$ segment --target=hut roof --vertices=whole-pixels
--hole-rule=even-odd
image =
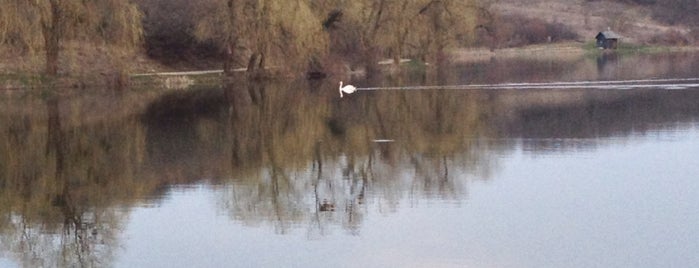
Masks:
[[[607,39],[620,39],[621,37],[621,36],[614,32],[610,30],[606,30],[606,31],[601,32],[595,37],[598,38],[601,36],[602,36]]]

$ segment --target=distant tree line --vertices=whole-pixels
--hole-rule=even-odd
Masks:
[[[244,67],[250,72],[263,72],[270,69],[293,71],[301,70],[340,71],[361,66],[371,73],[381,59],[387,58],[398,64],[403,57],[436,64],[446,59],[445,52],[452,47],[481,46],[496,48],[577,39],[575,33],[563,24],[546,22],[540,19],[501,15],[491,12],[492,0],[285,0],[127,0],[44,0],[40,1],[2,0],[0,7],[0,45],[25,53],[39,52],[44,54],[46,74],[54,75],[58,74],[59,58],[64,42],[90,42],[109,45],[108,53],[144,47],[149,55],[166,63],[186,63],[209,62],[223,65],[225,72]],[[682,23],[699,26],[696,15],[699,8],[698,2],[693,0],[618,0],[623,2],[653,6],[656,18],[671,23]]]
[[[347,68],[336,65],[337,61],[366,65],[367,69],[373,68],[380,58],[390,58],[397,62],[404,57],[416,58],[425,61],[439,61],[447,47],[472,44],[479,13],[483,6],[482,0],[417,0],[413,1],[391,0],[370,0],[354,1],[332,0],[320,1],[298,0],[283,1],[273,0],[202,0],[193,5],[183,0],[177,4],[188,5],[186,18],[191,20],[181,26],[196,45],[188,47],[196,49],[201,44],[218,49],[217,56],[223,55],[225,71],[237,67],[245,67],[250,71],[263,70],[270,67],[296,69],[318,69]],[[159,5],[172,5],[173,1],[140,1],[144,8],[158,13],[161,9],[148,6]],[[163,25],[160,21],[149,21],[147,13],[146,24]]]
[[[573,39],[577,37],[573,32],[562,24],[552,24],[536,19],[502,17],[490,12],[491,0],[359,0],[355,1],[335,0],[292,0],[288,1],[268,0],[203,0],[195,2],[183,0],[136,0],[145,13],[144,24],[146,46],[150,55],[170,60],[209,59],[223,60],[224,70],[229,71],[243,66],[249,71],[264,70],[270,67],[300,70],[340,70],[363,66],[369,73],[374,70],[381,59],[387,58],[398,64],[403,57],[438,64],[446,59],[445,53],[449,48],[472,46],[504,47]]]
[[[388,58],[397,64],[404,58],[412,58],[423,62],[438,63],[445,60],[448,48],[481,45],[496,47],[522,45],[561,39],[571,39],[571,31],[536,20],[518,19],[517,26],[489,12],[490,0],[359,0],[355,1],[335,0],[202,0],[198,1],[176,0],[97,0],[93,1],[65,0],[25,1],[21,0],[3,0],[0,10],[0,45],[26,53],[44,53],[46,75],[58,75],[59,59],[66,42],[91,42],[109,46],[108,53],[145,46],[147,54],[166,63],[210,62],[223,65],[225,72],[244,67],[250,72],[263,72],[272,68],[277,70],[342,71],[349,68],[364,67],[369,72],[373,71],[381,59]],[[534,26],[532,31],[521,31],[522,25]]]

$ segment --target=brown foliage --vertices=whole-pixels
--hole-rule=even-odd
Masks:
[[[529,18],[517,15],[510,15],[508,16],[497,16],[493,23],[493,29],[491,33],[481,33],[481,37],[485,37],[489,35],[494,36],[490,40],[486,38],[479,39],[478,45],[500,47],[514,47],[540,43],[553,42],[578,39],[578,36],[569,28],[561,23],[548,23],[540,19],[534,18]],[[484,43],[489,41],[495,44]]]
[[[695,0],[655,0],[655,4],[652,8],[653,16],[660,21],[672,24],[684,24],[692,26],[699,26],[699,19],[697,19],[697,15],[699,12],[699,2]]]
[[[659,34],[652,37],[649,41],[650,44],[662,45],[675,46],[685,46],[690,44],[690,40],[681,33],[677,31],[671,31]]]
[[[288,70],[294,70],[307,65],[309,60],[316,56],[323,55],[327,49],[327,39],[323,31],[321,19],[312,12],[308,1],[297,0],[289,1],[255,0],[209,0],[204,2],[207,11],[205,16],[200,16],[194,31],[195,35],[199,40],[211,42],[222,48],[221,54],[225,55],[229,69],[235,62],[237,66],[246,65],[249,71],[264,70],[271,66]]]
[[[116,45],[122,49],[133,49],[140,43],[142,31],[141,26],[141,13],[134,5],[127,1],[111,0],[92,1],[88,2],[73,0],[25,1],[11,0],[7,3],[3,2],[0,12],[0,43],[15,47],[24,52],[32,52],[41,50],[45,53],[46,73],[50,75],[57,75],[59,65],[59,55],[62,49],[62,42],[70,40],[79,40],[83,42],[105,42]]]

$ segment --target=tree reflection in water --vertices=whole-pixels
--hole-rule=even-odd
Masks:
[[[218,208],[236,222],[251,226],[269,226],[281,235],[296,229],[306,229],[310,238],[317,238],[340,229],[352,235],[359,235],[368,213],[391,213],[403,205],[417,205],[430,199],[459,204],[467,197],[470,181],[490,179],[497,171],[499,156],[520,145],[532,150],[572,150],[597,147],[601,137],[624,136],[682,122],[695,122],[699,111],[699,94],[692,90],[669,92],[655,89],[627,91],[581,90],[545,91],[428,90],[416,91],[362,91],[341,99],[336,94],[336,82],[255,82],[237,81],[220,88],[204,88],[173,92],[161,97],[148,92],[128,92],[99,98],[55,96],[44,98],[18,98],[1,107],[0,120],[0,249],[26,266],[109,266],[119,244],[118,237],[129,215],[129,208],[157,201],[174,185],[210,183],[216,188]],[[385,80],[353,83],[392,86],[407,84],[450,84],[462,82],[456,72],[411,74],[406,82],[399,75]],[[493,73],[514,72],[515,64],[494,64]],[[552,68],[553,74],[570,75],[571,69]],[[595,70],[595,63],[589,63],[583,77]],[[374,139],[390,139],[395,142],[375,143]],[[669,70],[685,70],[669,63]],[[570,142],[571,137],[585,142]]]
[[[143,143],[142,126],[131,120],[121,120],[111,123],[87,125],[80,125],[82,102],[66,100],[59,96],[50,96],[44,103],[30,102],[19,118],[3,117],[3,133],[12,137],[0,145],[3,149],[1,170],[2,174],[0,212],[2,212],[0,243],[1,250],[15,253],[23,265],[33,267],[89,267],[109,265],[118,246],[117,238],[127,212],[116,206],[138,193],[142,186],[134,182],[135,168],[141,164]]]
[[[276,231],[283,234],[294,228],[307,225],[311,236],[327,234],[329,226],[341,226],[350,233],[358,235],[368,202],[379,204],[384,212],[394,211],[400,200],[409,196],[415,203],[424,198],[460,200],[464,198],[469,174],[479,173],[472,178],[487,178],[493,159],[484,159],[493,145],[476,137],[486,131],[478,105],[482,97],[478,94],[461,95],[461,100],[446,96],[437,91],[388,94],[360,94],[340,100],[328,92],[315,93],[306,89],[302,84],[286,85],[254,83],[246,86],[232,85],[226,88],[224,94],[231,106],[222,110],[228,126],[220,126],[222,130],[211,129],[212,133],[228,133],[227,144],[211,145],[231,149],[233,187],[226,188],[219,204],[235,220],[251,226],[272,225]],[[373,143],[378,138],[395,139],[394,143]],[[201,137],[212,137],[208,133]]]

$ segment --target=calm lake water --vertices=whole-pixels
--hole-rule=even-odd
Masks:
[[[72,93],[3,92],[0,102],[0,267],[699,267],[699,78],[699,54],[641,55],[604,55],[562,60],[498,60],[453,66],[440,71],[413,69],[379,78],[345,78],[361,90],[340,100],[335,79],[320,82],[290,81],[267,83],[232,82],[221,86],[196,86],[187,90],[152,89],[117,92],[96,90]]]

